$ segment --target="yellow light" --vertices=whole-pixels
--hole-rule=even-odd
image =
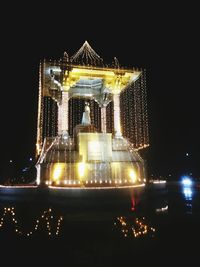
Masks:
[[[89,141],[88,144],[88,156],[89,160],[101,160],[102,158],[102,151],[101,142],[100,142],[97,140],[92,140],[94,141]]]
[[[54,182],[55,181],[56,181],[61,178],[62,175],[64,170],[65,164],[63,163],[55,163],[54,165],[52,178]]]
[[[136,173],[134,169],[132,169],[129,171],[129,175],[130,177],[132,182],[135,183],[137,179],[137,177]]]
[[[82,178],[84,177],[85,169],[85,163],[81,162],[82,163],[78,163],[78,169],[79,177]]]

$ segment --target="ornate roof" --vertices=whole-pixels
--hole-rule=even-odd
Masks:
[[[81,48],[71,57],[71,62],[73,62],[79,64],[89,65],[96,66],[103,65],[103,60],[93,49],[87,41],[85,41]]]

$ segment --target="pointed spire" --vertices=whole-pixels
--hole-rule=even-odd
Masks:
[[[103,60],[93,49],[88,42],[89,41],[85,41],[81,48],[71,57],[72,62],[78,63],[78,64],[95,65],[101,65],[103,64]]]
[[[115,68],[119,68],[120,66],[119,67],[119,62],[117,58],[115,57],[114,56],[114,60],[113,64]]]
[[[63,55],[63,62],[69,62],[69,56],[67,52],[65,51]]]

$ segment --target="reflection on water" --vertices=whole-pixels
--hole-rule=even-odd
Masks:
[[[157,208],[155,209],[156,213],[167,213],[168,211],[168,205],[165,206],[160,208]]]
[[[57,202],[49,204],[48,202],[41,205],[32,200],[28,203],[16,203],[10,199],[10,204],[6,204],[7,200],[0,205],[0,236],[7,233],[11,236],[29,237],[41,237],[46,236],[51,238],[59,236],[59,239],[67,239],[71,238],[75,240],[81,236],[83,240],[94,233],[96,234],[96,239],[100,238],[106,232],[106,239],[113,238],[112,234],[117,238],[133,240],[143,239],[155,237],[166,232],[166,227],[168,227],[173,220],[179,224],[181,216],[196,213],[199,209],[199,194],[195,190],[195,201],[194,198],[194,185],[186,184],[175,186],[169,193],[167,190],[154,190],[150,189],[145,192],[134,191],[130,196],[129,204],[128,202],[129,209],[109,210],[103,209],[104,203],[99,211],[94,208],[88,208],[83,205],[81,200],[78,204],[79,210],[73,207],[69,209],[67,205],[65,206],[65,199],[61,199]]]
[[[154,228],[146,221],[145,217],[140,218],[136,217],[137,218],[131,217],[133,218],[128,218],[124,216],[119,216],[121,217],[117,217],[116,222],[115,220],[114,224],[118,230],[122,233],[125,238],[128,237],[141,238],[145,236],[152,237],[154,237],[155,232],[155,228]]]
[[[183,191],[186,201],[188,201],[192,200],[193,193],[192,188],[189,187],[185,187],[184,186]]]
[[[185,199],[186,209],[186,213],[188,214],[192,214],[192,210],[193,206],[192,208],[193,193],[194,189],[193,190],[193,185],[192,181],[188,178],[186,179],[184,179],[182,183],[182,191]]]
[[[77,201],[71,203],[68,198],[56,195],[53,199],[49,198],[45,195],[40,198],[27,198],[27,202],[23,200],[26,196],[23,195],[15,196],[15,200],[8,195],[6,199],[0,197],[0,239],[2,244],[1,248],[10,253],[10,248],[13,246],[20,256],[22,250],[24,255],[29,255],[29,259],[38,260],[34,253],[40,253],[45,259],[44,267],[51,263],[52,256],[56,258],[56,262],[71,259],[72,263],[70,266],[123,266],[129,262],[135,263],[135,258],[138,257],[140,261],[144,259],[152,259],[152,266],[160,256],[159,266],[169,258],[169,266],[172,264],[174,257],[179,257],[183,253],[188,255],[188,249],[192,259],[196,255],[194,250],[199,248],[193,243],[199,241],[200,209],[200,200],[199,185],[193,185],[184,189],[180,183],[170,184],[165,190],[149,187],[145,192],[141,192],[134,191],[123,203],[123,205],[119,205],[115,198],[110,199],[106,202],[104,198],[98,201],[94,198],[92,204],[89,196],[84,202],[81,197],[76,199]],[[31,250],[29,244],[34,245]],[[49,260],[47,259],[46,255],[50,255]]]
[[[16,218],[16,214],[15,209],[14,207],[4,207],[2,217],[1,215],[0,222],[0,231],[4,231],[3,230],[7,231],[9,227],[13,226],[14,233],[21,236],[25,236],[29,237],[34,236],[34,234],[38,231],[42,232],[46,232],[49,237],[58,236],[60,231],[61,221],[62,223],[63,218],[64,217],[60,216],[57,218],[55,218],[55,214],[54,216],[51,208],[43,211],[41,215],[37,218],[36,218],[32,228],[30,231],[23,230],[20,224]]]

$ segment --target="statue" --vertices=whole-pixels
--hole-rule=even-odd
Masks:
[[[89,103],[87,102],[85,102],[85,111],[83,112],[82,121],[81,123],[85,125],[90,125],[91,123],[90,114],[90,110]]]

